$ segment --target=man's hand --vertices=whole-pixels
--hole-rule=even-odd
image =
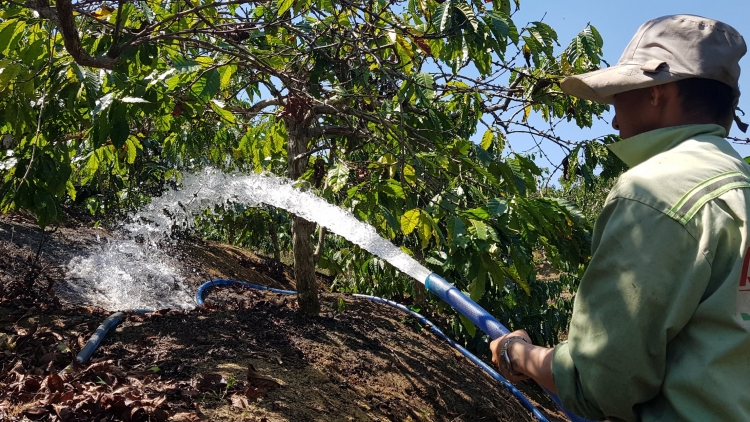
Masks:
[[[490,349],[492,353],[492,362],[499,368],[499,372],[507,379],[514,382],[524,380],[529,378],[522,367],[519,366],[522,350],[525,344],[531,345],[532,342],[528,334],[525,330],[518,330],[498,338],[490,343]]]

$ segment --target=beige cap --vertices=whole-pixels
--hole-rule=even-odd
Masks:
[[[627,91],[676,81],[689,78],[700,78],[713,79],[724,83],[733,88],[738,98],[740,94],[738,83],[740,72],[739,60],[746,53],[747,48],[743,38],[734,28],[721,22],[693,15],[672,15],[654,19],[642,25],[630,42],[616,65],[596,71],[565,78],[561,84],[562,91],[581,98],[603,103],[613,104],[615,94]]]

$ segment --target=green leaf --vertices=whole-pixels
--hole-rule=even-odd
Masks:
[[[382,185],[381,183],[379,190],[389,196],[397,197],[405,200],[405,194],[402,186],[395,180],[391,179],[387,179]]]
[[[401,230],[404,235],[408,235],[413,232],[419,223],[420,219],[421,211],[418,209],[413,209],[404,213],[401,217]]]
[[[6,56],[10,50],[15,49],[26,27],[26,22],[13,19],[11,19],[4,22],[0,23],[0,52]]]
[[[485,220],[489,218],[490,214],[489,210],[485,207],[480,207],[476,208],[467,210],[464,212],[467,216],[475,218],[481,220]]]
[[[137,150],[138,148],[136,144],[137,140],[135,137],[131,136],[126,140],[127,154],[126,160],[128,164],[133,164],[137,156]],[[136,142],[133,140],[136,139]]]
[[[110,138],[113,145],[117,148],[123,146],[130,135],[128,122],[126,116],[125,109],[122,107],[113,107],[110,111],[110,124],[111,128],[110,133]]]
[[[415,80],[421,89],[425,96],[430,101],[434,99],[435,93],[433,88],[434,86],[434,79],[432,75],[426,72],[420,72],[415,76]]]
[[[482,137],[481,144],[480,142],[480,147],[486,151],[490,151],[489,150],[492,145],[492,142],[494,138],[494,134],[492,130],[488,129],[489,130],[486,130]]]
[[[453,217],[449,219],[447,224],[448,236],[453,245],[455,245],[458,238],[464,237],[466,234],[466,229],[463,220],[459,217]]]
[[[175,70],[179,73],[192,73],[197,72],[201,70],[201,65],[196,61],[192,60],[179,56],[172,57],[172,62]]]
[[[220,89],[223,90],[227,89],[230,85],[233,77],[237,69],[237,65],[225,65],[218,69],[220,76]]]
[[[487,15],[490,19],[491,24],[490,29],[493,34],[498,42],[506,43],[506,40],[510,32],[510,26],[507,17],[501,13],[494,11],[488,11]]]
[[[465,23],[470,24],[474,31],[478,31],[479,23],[473,9],[471,5],[467,3],[458,3],[455,5],[455,9],[459,10],[463,15],[465,19]]]
[[[112,103],[114,99],[113,93],[109,93],[104,96],[96,100],[95,107],[92,113],[96,116],[104,110],[108,109]]]
[[[453,0],[446,0],[439,5],[436,9],[434,14],[432,18],[432,23],[440,33],[444,33],[451,29],[452,29],[453,23],[452,15],[453,9]]]
[[[220,76],[217,70],[213,69],[201,77],[192,87],[192,91],[197,97],[207,101],[215,96],[218,92],[220,88]]]
[[[507,209],[507,201],[503,198],[493,198],[488,201],[488,208],[491,214],[496,217],[501,215],[505,213]]]
[[[475,220],[471,219],[470,221],[475,232],[477,237],[481,240],[487,240],[489,233],[488,227],[483,221]]]
[[[113,145],[117,148],[122,147],[127,139],[130,135],[130,131],[129,124],[127,119],[128,109],[125,104],[118,102],[113,102],[107,111],[107,118],[109,121],[109,137]],[[102,118],[104,115],[102,112]]]
[[[395,50],[399,57],[404,73],[411,74],[412,72],[414,53],[412,46],[404,37],[400,35],[396,35],[395,44]]]
[[[99,168],[100,162],[99,155],[92,151],[89,155],[85,165],[81,168],[80,172],[81,180],[81,184],[84,185],[88,184],[91,179],[95,176]]]
[[[210,104],[211,108],[225,121],[233,124],[237,122],[236,121],[234,114],[220,106],[217,101],[211,99]]]
[[[421,212],[419,215],[418,231],[418,235],[421,241],[422,250],[428,247],[430,239],[432,237],[434,222],[432,218],[425,212]]]
[[[120,101],[124,103],[150,103],[149,101],[142,98],[134,97],[123,97]]]
[[[58,209],[58,205],[54,197],[53,197],[48,193],[38,189],[34,191],[34,205],[37,218],[37,222],[40,227],[45,227],[50,223],[58,219],[59,218]]]
[[[395,232],[401,229],[400,223],[396,220],[390,210],[383,205],[379,205],[380,212],[386,221],[389,227]],[[395,236],[395,233],[392,234]]]
[[[502,289],[505,283],[505,275],[502,270],[501,265],[497,262],[490,258],[488,259],[482,259],[485,268],[490,275],[494,284],[494,288],[498,289]]]
[[[333,192],[338,192],[345,187],[348,181],[349,175],[349,168],[344,164],[339,162],[332,167],[327,173],[326,180],[326,184],[330,187]]]
[[[521,286],[527,295],[531,295],[530,285],[518,275],[517,269],[513,266],[502,266],[501,269],[503,273],[520,286]]]
[[[0,63],[0,91],[3,91],[16,77],[20,73],[23,68],[23,66],[19,64],[8,64],[4,61]]]
[[[497,132],[497,135],[495,141],[495,151],[497,155],[501,154],[505,147],[506,140],[504,135],[500,132]]]
[[[68,179],[66,183],[66,192],[72,201],[75,201],[76,199],[77,192],[74,185],[72,180]]]
[[[280,16],[287,12],[292,6],[294,4],[294,0],[277,0],[277,8],[278,6],[277,16]]]
[[[476,333],[477,329],[476,324],[475,326],[473,322],[463,315],[459,314],[459,318],[461,321],[464,328],[465,328],[469,335],[469,337],[474,337]]]
[[[496,9],[506,15],[510,15],[511,13],[511,7],[510,0],[496,0],[493,4]]]
[[[72,63],[72,68],[78,79],[84,86],[86,90],[86,99],[91,109],[95,109],[97,105],[97,101],[101,94],[101,80],[100,73],[90,71],[90,70],[75,63]]]
[[[405,164],[403,170],[403,175],[404,181],[411,185],[415,184],[417,179],[416,174],[415,168],[408,164]]]
[[[471,299],[476,302],[480,300],[485,291],[486,276],[486,272],[484,270],[480,270],[476,278],[468,285],[468,289],[470,294]]]

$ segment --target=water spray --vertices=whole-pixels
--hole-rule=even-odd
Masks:
[[[154,233],[163,233],[172,227],[176,216],[183,216],[188,225],[191,216],[205,207],[230,201],[244,204],[248,206],[270,205],[285,210],[309,221],[313,221],[386,261],[419,282],[471,321],[493,340],[510,332],[491,315],[454,286],[438,275],[430,271],[400,249],[380,236],[373,227],[358,220],[348,211],[331,204],[311,192],[298,189],[291,181],[266,174],[228,175],[209,168],[199,175],[186,175],[183,180],[183,190],[173,191],[153,200],[149,206],[135,217],[138,222],[127,227],[133,236],[142,236],[150,242]],[[557,396],[547,391],[553,400],[573,422],[587,421],[565,409]]]

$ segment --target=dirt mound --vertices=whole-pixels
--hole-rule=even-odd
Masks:
[[[157,421],[482,421],[533,420],[528,411],[486,374],[407,315],[390,307],[336,294],[325,293],[321,299],[324,309],[322,316],[312,319],[297,312],[294,297],[237,287],[210,290],[207,306],[191,311],[159,311],[148,315],[130,315],[105,339],[89,364],[63,371],[108,312],[60,303],[49,288],[64,277],[64,264],[103,232],[75,222],[43,237],[27,220],[2,218],[0,222],[0,420],[88,421],[92,420]],[[234,278],[293,290],[293,270],[238,248],[199,241],[185,241],[174,253],[183,264],[187,282],[193,287],[210,278]],[[545,406],[550,406],[530,384],[522,387]],[[321,288],[330,282],[321,276]],[[548,412],[552,420],[560,415]]]

